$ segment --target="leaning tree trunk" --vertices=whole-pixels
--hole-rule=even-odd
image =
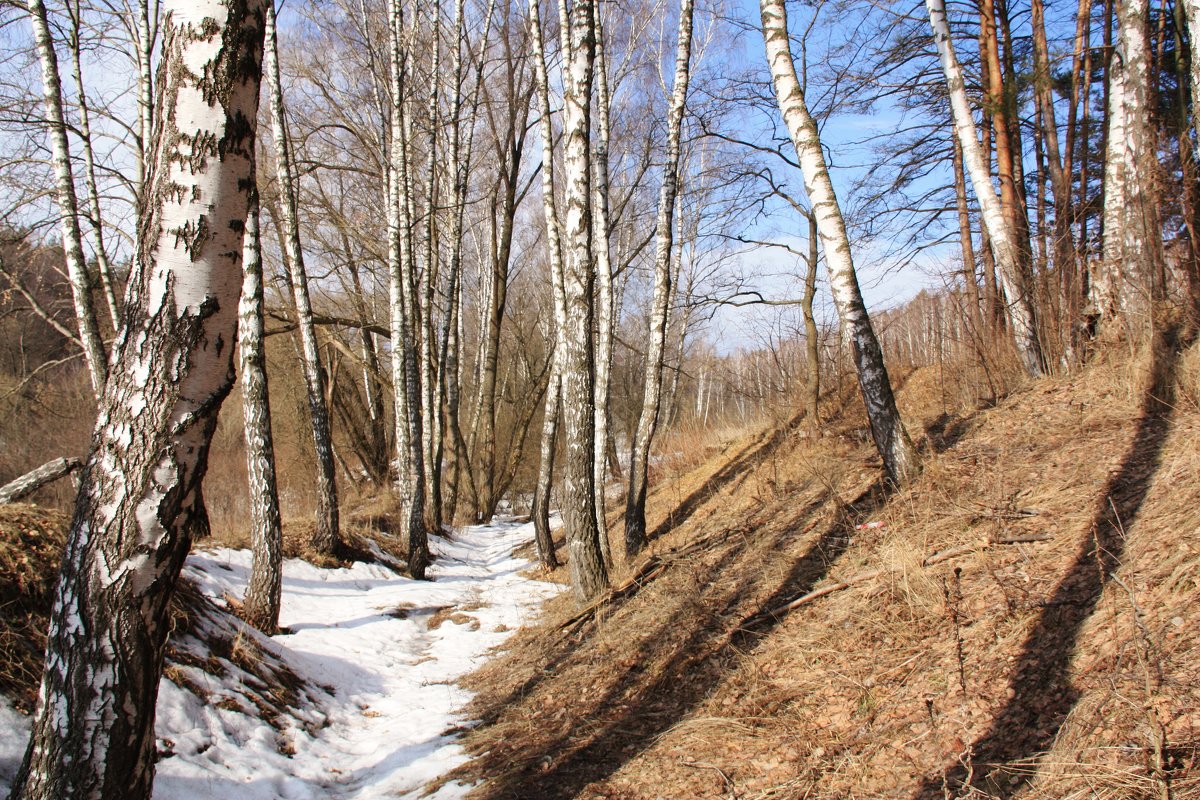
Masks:
[[[155,708],[169,623],[168,607],[202,509],[200,489],[220,405],[232,386],[243,234],[253,172],[263,21],[262,0],[176,0],[166,15],[156,158],[147,186],[146,211],[139,223],[140,265],[129,288],[124,324],[114,342],[114,358],[69,533],[48,635],[46,664],[31,741],[10,797],[24,800],[57,800],[98,797],[149,800],[155,761]]]
[[[992,185],[968,103],[962,69],[955,54],[946,17],[944,0],[925,0],[946,80],[954,122],[955,134],[962,147],[965,167],[971,179],[997,266],[1001,285],[1008,301],[1008,317],[1011,323],[1017,349],[1026,372],[1031,376],[1040,376],[1045,370],[1043,354],[1037,334],[1033,302],[1029,289],[1022,277],[1018,236],[1003,211]]]
[[[79,334],[94,393],[98,401],[102,396],[106,376],[107,360],[97,321],[92,295],[92,284],[83,250],[78,218],[78,206],[65,123],[58,62],[43,0],[29,0],[28,8],[41,68],[44,93],[45,118],[50,138],[53,165],[56,181],[56,200],[59,207],[62,242],[74,303]]]
[[[667,120],[667,157],[664,165],[656,228],[656,250],[653,293],[650,312],[643,401],[632,448],[627,491],[624,534],[626,559],[631,558],[644,547],[646,540],[645,508],[647,491],[650,446],[657,426],[662,395],[662,377],[671,287],[671,255],[673,247],[673,219],[679,182],[680,136],[690,74],[693,0],[681,0],[674,84]]]
[[[790,51],[786,12],[783,0],[761,0],[760,4],[765,45],[777,99],[798,156],[813,213],[816,217],[833,297],[846,337],[851,345],[859,382],[874,439],[889,478],[898,485],[909,481],[921,470],[920,456],[908,435],[897,408],[882,352],[863,301],[852,259],[849,240],[821,147],[817,126],[808,109]]]
[[[247,467],[251,512],[252,570],[243,605],[243,616],[250,624],[271,636],[278,630],[282,575],[282,535],[271,424],[263,324],[263,273],[261,257],[257,192],[253,193],[247,217],[243,255],[244,276],[239,311],[239,357]]]
[[[576,0],[560,24],[566,28],[570,44],[563,66],[564,107],[563,116],[565,199],[563,288],[566,323],[558,332],[559,364],[566,455],[563,471],[563,514],[574,593],[580,604],[590,600],[609,586],[608,573],[600,548],[594,505],[595,486],[592,468],[594,428],[594,392],[593,301],[595,274],[592,262],[590,197],[590,112],[594,57],[594,19],[591,6],[594,0]]]
[[[339,543],[339,510],[333,452],[332,433],[309,289],[299,231],[297,185],[292,164],[291,148],[284,111],[277,51],[274,0],[266,6],[266,34],[264,76],[268,85],[270,117],[281,196],[280,206],[282,231],[301,340],[306,391],[312,426],[317,468],[316,482],[317,504],[316,526],[312,538],[312,545],[316,551],[327,554],[335,552]]]

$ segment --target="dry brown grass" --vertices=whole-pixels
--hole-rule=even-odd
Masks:
[[[926,430],[930,459],[919,481],[885,499],[867,492],[878,474],[878,460],[862,436],[862,414],[849,403],[819,442],[803,441],[788,426],[726,443],[713,458],[690,469],[663,473],[647,508],[654,537],[644,568],[620,567],[616,580],[643,574],[641,585],[580,619],[566,597],[550,603],[545,624],[517,634],[508,653],[469,680],[481,697],[473,709],[483,723],[466,737],[477,758],[458,777],[487,779],[475,792],[478,798],[944,798],[1158,798],[1167,784],[1176,799],[1200,797],[1196,752],[1200,736],[1200,661],[1197,604],[1200,599],[1200,459],[1195,446],[1200,410],[1187,392],[1198,357],[1193,349],[1181,358],[1178,403],[1168,419],[1140,415],[1146,363],[1130,363],[1126,352],[1104,352],[1085,372],[998,392],[994,407],[971,408],[935,369],[901,376],[900,401],[914,433]],[[883,567],[882,577],[823,598],[781,619],[743,630],[744,621],[816,585]],[[926,569],[919,562],[931,553],[989,538],[1049,534],[1047,541],[988,548]]]

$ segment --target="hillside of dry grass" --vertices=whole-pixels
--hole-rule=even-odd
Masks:
[[[650,506],[651,550],[618,572],[614,594],[580,614],[565,597],[549,605],[544,623],[519,634],[505,653],[470,679],[479,724],[466,738],[476,758],[453,778],[484,781],[472,796],[485,800],[505,798],[914,798],[1200,798],[1200,611],[1200,387],[1200,354],[1171,341],[1154,357],[1133,362],[1117,352],[1103,355],[1081,373],[1028,384],[987,407],[947,408],[944,375],[929,369],[905,376],[899,399],[914,434],[923,433],[929,462],[921,478],[901,492],[888,491],[856,405],[849,402],[819,442],[802,438],[797,421],[730,443],[689,473],[664,471]],[[786,613],[776,610],[812,590],[847,585]]]

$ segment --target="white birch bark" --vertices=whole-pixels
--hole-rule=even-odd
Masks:
[[[257,192],[253,192],[247,217],[243,257],[244,276],[239,306],[238,345],[248,483],[251,513],[252,570],[243,605],[243,616],[251,624],[268,635],[277,633],[281,595],[282,567],[282,534],[275,465],[264,342],[263,305],[263,271],[261,257]]]
[[[114,333],[119,325],[119,312],[113,284],[112,271],[105,244],[100,201],[96,176],[93,140],[90,123],[90,111],[84,86],[82,63],[82,13],[80,5],[77,1],[68,7],[72,23],[71,45],[72,71],[78,97],[77,102],[79,115],[78,126],[84,160],[84,177],[90,216],[90,227],[94,252],[103,295]]]
[[[982,221],[990,240],[1003,290],[1008,300],[1007,311],[1019,356],[1028,375],[1035,377],[1045,372],[1044,360],[1036,329],[1036,323],[1031,293],[1021,276],[1019,246],[1015,232],[1005,217],[992,184],[968,103],[962,69],[954,50],[947,21],[944,0],[925,0],[935,41],[946,80],[956,136],[962,147],[965,166],[981,209]]]
[[[28,10],[40,63],[44,95],[44,106],[56,183],[56,200],[59,207],[62,242],[73,298],[79,334],[94,393],[98,401],[102,395],[107,371],[107,358],[99,330],[92,295],[92,284],[83,250],[78,218],[78,206],[63,108],[61,81],[56,54],[43,0],[28,0]]]
[[[657,215],[653,294],[650,311],[643,400],[632,448],[627,491],[625,522],[625,553],[627,560],[637,554],[646,544],[645,509],[650,448],[659,418],[662,395],[662,379],[671,292],[671,267],[676,199],[680,180],[681,131],[690,77],[693,7],[693,0],[681,0],[674,81],[667,122],[667,149]]]
[[[200,489],[220,405],[232,385],[244,223],[252,178],[264,9],[258,0],[179,0],[170,6],[165,24],[162,117],[138,240],[142,264],[129,288],[124,324],[114,340],[113,370],[106,385],[67,543],[48,635],[46,666],[30,746],[11,795],[22,800],[101,797],[148,800],[152,788],[155,757],[154,712],[169,622],[167,609],[195,529],[204,522]]]
[[[549,385],[546,397],[539,451],[540,457],[532,514],[541,564],[548,569],[555,569],[558,564],[549,527],[549,512],[559,415],[561,408],[560,350],[558,342],[567,324],[563,279],[562,232],[554,191],[555,169],[549,83],[539,5],[539,0],[530,0],[529,13],[534,60],[535,90],[540,122],[539,126],[542,149],[542,198],[551,276],[552,305],[554,312],[553,360]]]
[[[561,24],[568,29],[569,47],[563,66],[564,107],[563,118],[564,157],[563,292],[567,323],[559,332],[558,342],[565,451],[563,475],[563,515],[574,594],[579,603],[586,603],[609,586],[608,573],[600,549],[595,514],[593,463],[594,443],[594,346],[593,338],[595,270],[592,261],[590,120],[595,38],[592,0],[576,0]]]
[[[767,58],[779,106],[795,148],[825,255],[831,290],[842,326],[851,348],[861,390],[875,442],[890,480],[897,484],[907,483],[921,468],[920,457],[907,432],[898,411],[881,349],[865,307],[855,272],[848,235],[824,157],[816,124],[808,110],[792,57],[783,0],[760,0],[763,33]],[[927,0],[931,5],[941,0]]]
[[[270,117],[279,184],[281,188],[280,209],[286,258],[302,344],[302,358],[317,466],[316,487],[318,507],[312,546],[320,553],[334,553],[339,544],[339,509],[333,453],[331,425],[325,391],[325,381],[322,369],[299,230],[297,184],[292,164],[291,148],[284,111],[277,49],[274,0],[266,5],[266,34],[263,72],[268,89]]]
[[[1111,61],[1104,208],[1103,275],[1094,284],[1093,300],[1103,325],[1122,313],[1130,323],[1148,330],[1150,302],[1162,294],[1162,231],[1159,217],[1156,184],[1159,170],[1155,142],[1150,49],[1148,33],[1149,7],[1147,0],[1121,0],[1116,4],[1118,37]]]
[[[437,182],[438,132],[441,126],[439,107],[441,32],[441,0],[434,0],[431,8],[432,48],[429,97],[426,110],[427,138],[427,176],[421,261],[417,274],[420,282],[420,361],[422,396],[422,438],[425,494],[425,512],[427,529],[436,531],[441,529],[440,463],[435,463],[435,441],[440,435],[440,406],[436,405],[435,344],[434,296],[437,253],[435,241],[435,207],[437,196]]]
[[[611,224],[609,174],[610,102],[604,29],[600,2],[595,2],[593,7],[596,36],[596,91],[597,113],[596,127],[598,135],[593,163],[593,214],[594,248],[596,252],[597,288],[595,394],[595,444],[593,465],[595,488],[595,509],[602,553],[607,565],[612,564],[606,514],[605,491],[608,441],[610,420],[609,400],[614,337],[616,321],[610,242]]]
[[[396,412],[399,493],[404,511],[402,525],[408,538],[408,566],[411,577],[423,579],[428,562],[428,549],[424,515],[425,498],[420,381],[416,332],[413,271],[414,249],[411,237],[413,210],[408,148],[410,122],[406,117],[406,48],[403,41],[403,13],[400,0],[389,0],[390,73],[391,93],[391,146],[389,162],[389,298],[391,307],[392,367]]]

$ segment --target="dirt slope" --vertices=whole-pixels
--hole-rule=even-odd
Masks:
[[[1200,487],[1195,369],[1187,375],[1187,392],[1173,389],[1178,357],[1170,350],[1147,372],[1110,357],[1077,376],[1038,381],[990,408],[944,413],[934,372],[912,374],[899,396],[913,430],[925,430],[930,459],[922,478],[903,492],[887,493],[872,449],[862,442],[862,421],[848,411],[820,443],[800,439],[794,425],[732,445],[690,475],[666,478],[652,504],[650,524],[657,527],[652,553],[624,572],[630,583],[583,616],[563,598],[540,627],[521,634],[507,654],[472,678],[481,723],[467,738],[477,759],[457,777],[488,780],[473,795],[479,798],[1068,798],[1200,797],[1200,637]],[[769,612],[810,590],[875,570],[882,574],[780,615]],[[963,553],[926,567],[921,560],[956,548]]]

